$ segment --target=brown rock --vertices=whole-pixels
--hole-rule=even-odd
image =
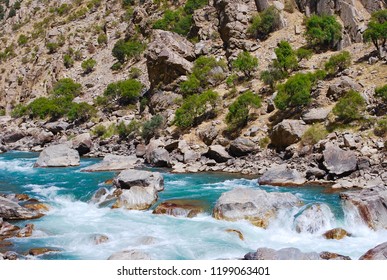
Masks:
[[[334,239],[339,240],[351,235],[347,232],[347,231],[341,228],[334,228],[336,229],[332,229],[324,233],[323,236],[327,239]]]
[[[387,260],[387,242],[383,242],[385,243],[380,244],[372,249],[371,249],[359,258],[359,260]]]
[[[53,252],[57,252],[59,251],[58,249],[50,248],[33,248],[29,250],[28,254],[34,256],[42,255],[45,254]]]
[[[244,241],[244,237],[241,231],[234,229],[226,229],[226,232],[230,233],[234,233],[238,235],[236,236],[238,236],[240,240]]]
[[[16,236],[20,238],[28,237],[32,236],[33,231],[34,229],[34,225],[32,224],[26,224],[24,228],[19,231]]]
[[[320,253],[320,258],[326,260],[351,260],[351,258],[347,256],[341,255],[336,253],[328,252],[325,251]]]
[[[153,212],[153,214],[165,214],[175,216],[181,216],[191,218],[196,216],[201,213],[205,212],[205,210],[207,207],[202,201],[194,200],[170,200],[164,202],[157,206]]]

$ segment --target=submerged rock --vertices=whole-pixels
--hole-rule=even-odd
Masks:
[[[109,237],[105,235],[101,234],[95,234],[91,236],[91,238],[94,244],[97,245],[108,242],[109,241]]]
[[[65,144],[61,144],[57,145],[53,145],[46,148],[41,152],[39,157],[37,161],[33,167],[59,167],[78,166],[80,163],[80,158],[79,153],[75,150],[70,148]]]
[[[201,213],[205,212],[206,206],[202,201],[196,200],[170,200],[164,202],[157,206],[153,212],[153,214],[165,214],[175,216],[189,217],[190,218],[194,217]]]
[[[347,231],[341,228],[336,228],[329,230],[322,235],[327,239],[331,239],[340,240],[350,235]]]
[[[288,168],[286,165],[280,165],[271,168],[267,171],[258,179],[258,183],[261,185],[287,186],[302,185],[306,183],[306,179],[305,178],[301,173],[296,170]]]
[[[284,248],[279,250],[275,250],[270,248],[260,248],[255,252],[249,253],[244,256],[244,260],[320,260],[321,258],[319,254],[315,252],[311,252],[305,253],[296,248]]]
[[[10,200],[2,197],[0,195],[0,217],[7,220],[19,220],[34,219],[42,217],[44,214],[26,208],[21,206],[17,203]]]
[[[26,224],[24,228],[19,231],[16,236],[16,237],[23,238],[32,236],[32,234],[34,229],[34,225],[32,224]]]
[[[57,252],[61,251],[59,249],[51,248],[33,248],[29,250],[28,254],[34,256],[42,255],[44,254]]]
[[[135,250],[128,250],[126,251],[118,252],[111,255],[108,259],[109,260],[151,260],[151,257],[146,253],[141,251]]]
[[[140,166],[143,162],[143,160],[138,158],[135,156],[124,156],[114,155],[108,154],[110,155],[106,155],[102,161],[96,164],[84,168],[80,171],[86,172],[90,172],[111,171],[122,171],[122,170],[134,168]]]
[[[216,203],[213,213],[214,218],[232,221],[244,219],[259,227],[267,228],[270,222],[270,220],[276,216],[279,210],[284,209],[289,209],[301,205],[302,203],[297,197],[289,193],[278,193],[274,192],[270,193],[262,190],[258,190],[243,188],[237,188],[230,191],[223,193]]]
[[[244,241],[244,237],[241,231],[234,229],[226,229],[226,232],[230,233],[234,233],[238,236],[240,240]]]
[[[320,203],[318,204],[314,204],[305,208],[299,213],[295,219],[294,224],[296,231],[300,233],[303,232],[316,233],[331,227],[331,225],[334,221],[334,216],[330,209],[328,205]]]
[[[351,258],[347,256],[341,255],[336,253],[328,252],[325,251],[320,253],[320,258],[326,260],[351,260]]]
[[[344,203],[344,207],[345,211],[355,212],[359,219],[367,225],[372,229],[376,230],[381,229],[387,229],[387,189],[384,185],[384,187],[379,187],[366,189],[359,191],[350,191],[341,193],[340,196],[341,199]]]
[[[373,248],[368,251],[358,259],[361,260],[387,260],[387,242],[385,242]]]

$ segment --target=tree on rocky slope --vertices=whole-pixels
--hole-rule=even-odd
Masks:
[[[371,19],[365,32],[363,37],[365,42],[372,42],[378,52],[379,57],[382,57],[383,48],[387,47],[386,46],[387,36],[387,10],[379,10],[381,11],[374,12],[372,15]]]
[[[337,21],[335,16],[322,15],[322,16],[317,15],[313,15],[307,19],[305,23],[306,27],[305,36],[308,42],[314,50],[335,49],[338,43],[341,39],[342,25]]]

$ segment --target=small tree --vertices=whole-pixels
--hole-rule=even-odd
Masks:
[[[379,87],[375,89],[375,95],[382,98],[383,100],[387,102],[387,83],[386,85]]]
[[[22,34],[21,34],[18,39],[18,44],[19,46],[23,46],[27,44],[28,42],[28,37],[26,35]]]
[[[288,73],[289,71],[293,71],[297,69],[298,67],[298,61],[296,55],[296,54],[289,43],[285,41],[281,41],[275,50],[276,58],[274,61],[273,66],[278,69],[281,69],[283,72]]]
[[[70,54],[65,54],[63,57],[64,66],[68,69],[74,66],[74,60]]]
[[[257,15],[252,18],[252,21],[247,31],[250,35],[251,36],[256,38],[265,39],[269,36],[269,34],[279,29],[280,25],[280,16],[278,10],[273,6],[271,6]]]
[[[348,68],[351,64],[351,56],[349,52],[348,51],[344,51],[336,55],[331,56],[324,66],[326,71],[331,75],[334,75]]]
[[[121,39],[117,41],[112,50],[112,54],[120,63],[124,63],[127,59],[135,58],[139,56],[145,49],[145,45],[144,45],[140,42],[135,40],[129,41],[125,41]]]
[[[238,97],[229,107],[229,111],[226,117],[226,122],[228,125],[228,131],[232,133],[233,132],[238,131],[244,127],[247,123],[249,118],[249,113],[251,108],[259,108],[261,105],[261,98],[255,94],[251,91],[247,91]]]
[[[333,109],[333,113],[338,117],[339,121],[345,123],[349,123],[355,120],[359,120],[363,117],[363,113],[365,110],[365,105],[366,107],[365,101],[361,95],[357,91],[350,90],[346,95],[340,98]]]
[[[258,65],[258,58],[252,56],[249,52],[245,51],[240,53],[239,53],[237,57],[232,63],[232,67],[237,70],[243,72],[245,76],[249,78],[251,77],[251,73],[257,69]]]
[[[312,57],[313,53],[313,51],[309,49],[304,48],[300,48],[296,50],[296,55],[298,59],[298,62],[302,61],[304,59],[308,60]]]
[[[55,53],[58,49],[59,48],[59,44],[55,42],[50,42],[46,44],[46,48],[48,49],[48,53],[51,54]]]
[[[379,57],[383,56],[382,55],[382,48],[386,48],[387,34],[387,10],[381,10],[374,12],[371,17],[371,19],[363,35],[364,41],[367,42],[372,42],[378,52]]]
[[[54,95],[54,97],[65,97],[71,100],[80,95],[82,88],[81,84],[77,83],[76,83],[70,78],[64,78],[59,80],[58,80],[53,87],[52,91],[52,95]]]
[[[160,115],[154,115],[156,116],[152,116],[151,120],[145,122],[142,127],[142,131],[141,135],[144,140],[147,141],[148,141],[158,133],[162,126],[164,121],[163,117]]]
[[[94,68],[97,63],[94,59],[90,58],[91,59],[88,59],[82,62],[81,66],[85,74],[88,74],[94,71]]]
[[[103,94],[108,98],[104,101],[107,103],[110,101],[117,102],[123,105],[134,103],[139,98],[143,85],[136,80],[132,79],[127,79],[129,80],[120,81],[113,83],[109,84]]]
[[[306,29],[305,36],[312,48],[317,50],[330,48],[334,49],[341,38],[342,27],[336,20],[335,16],[331,16],[325,15],[321,16],[313,15],[306,20]]]

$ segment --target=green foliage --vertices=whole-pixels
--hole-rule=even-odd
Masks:
[[[49,54],[53,54],[53,53],[57,52],[58,48],[59,48],[59,44],[56,42],[49,42],[46,44],[46,48],[48,49]]]
[[[115,62],[111,67],[110,69],[114,71],[117,71],[121,69],[122,67],[122,63],[120,62]]]
[[[274,61],[273,66],[276,68],[281,70],[286,73],[296,70],[298,67],[298,62],[296,54],[289,43],[285,41],[281,41],[275,50],[276,58]]]
[[[386,85],[379,87],[375,89],[375,95],[380,97],[385,101],[387,101],[387,83]]]
[[[19,46],[23,46],[27,44],[28,42],[28,37],[26,35],[22,34],[21,34],[18,39],[18,44]]]
[[[363,36],[365,42],[372,42],[379,54],[380,57],[382,48],[386,47],[387,35],[387,11],[385,8],[384,10],[380,10],[375,12],[372,14],[370,22],[368,24],[367,28],[364,33]]]
[[[262,71],[260,75],[260,79],[273,90],[274,90],[277,82],[285,78],[287,74],[278,69],[274,68],[269,68],[269,70]]]
[[[121,139],[125,139],[129,138],[132,139],[137,135],[138,135],[140,131],[141,125],[138,121],[134,120],[133,120],[128,124],[123,123],[125,122],[120,122],[117,126],[117,132],[119,136]]]
[[[162,116],[160,115],[155,115],[148,121],[144,122],[143,126],[142,127],[142,131],[141,135],[144,140],[148,141],[157,134],[160,129],[161,129],[164,122],[164,120]]]
[[[135,4],[135,0],[122,0],[122,5],[125,9],[127,7]]]
[[[252,21],[247,31],[250,35],[251,36],[256,38],[265,39],[269,36],[269,34],[279,29],[280,23],[280,16],[278,11],[275,7],[271,6],[257,15],[252,18]]]
[[[9,12],[8,17],[9,18],[15,17],[16,15],[16,9],[13,7],[12,7]]]
[[[387,116],[384,116],[383,118],[378,121],[374,129],[374,134],[377,136],[383,137],[387,136]]]
[[[229,111],[226,117],[226,122],[228,126],[227,130],[232,133],[233,132],[241,130],[247,123],[249,118],[249,113],[251,108],[259,108],[261,105],[261,98],[257,95],[251,91],[247,91],[239,96],[229,107]]]
[[[122,105],[132,104],[132,103],[136,102],[140,95],[143,86],[139,81],[132,79],[127,79],[129,80],[120,81],[113,83],[109,84],[104,92],[104,95],[106,98],[105,102],[108,103],[112,101],[117,102]]]
[[[0,116],[5,116],[6,112],[7,111],[3,108],[0,108]]]
[[[82,88],[81,84],[77,83],[76,83],[70,78],[63,78],[58,81],[54,86],[52,90],[52,95],[54,95],[54,97],[65,97],[71,100],[80,95]]]
[[[223,80],[225,76],[226,75],[222,74],[213,73],[215,69],[219,67],[224,71],[226,70],[226,65],[224,61],[218,61],[212,56],[200,56],[194,63],[192,73],[200,82],[201,86],[205,87],[208,85],[210,78],[216,84]]]
[[[347,51],[343,51],[336,55],[331,56],[324,66],[326,71],[331,75],[334,75],[348,68],[351,64],[351,56],[349,52]]]
[[[88,59],[82,62],[81,66],[85,74],[91,73],[94,69],[94,68],[97,63],[94,59],[90,58],[91,59]]]
[[[74,66],[74,61],[71,55],[69,54],[65,54],[63,57],[64,66],[68,69]]]
[[[340,98],[333,109],[333,113],[338,117],[338,120],[344,123],[349,123],[356,120],[362,119],[366,104],[362,96],[356,91],[350,90],[346,95]]]
[[[325,71],[317,71],[314,73],[308,73],[306,74],[302,73],[298,73],[288,79],[285,83],[278,86],[278,91],[277,95],[274,100],[275,105],[278,109],[283,110],[290,108],[302,107],[310,103],[311,99],[311,94],[310,94],[312,86],[319,80],[323,79],[325,76]]]
[[[119,62],[123,64],[126,60],[139,57],[145,49],[145,45],[140,42],[135,40],[131,41],[125,41],[121,39],[122,40],[118,40],[112,50],[112,54]]]
[[[141,69],[140,69],[136,67],[133,67],[130,69],[129,76],[131,79],[136,79],[140,77],[142,73]]]
[[[181,35],[186,36],[187,36],[190,31],[192,23],[192,15],[190,14],[185,14],[183,9],[179,9],[174,11],[170,10],[166,10],[164,13],[163,18],[160,19],[155,22],[153,26],[153,29],[159,29],[163,30],[172,31]]]
[[[334,49],[341,38],[342,27],[337,21],[335,16],[321,15],[323,16],[313,15],[307,19],[305,24],[306,28],[305,36],[311,47],[317,50],[326,49]]]
[[[97,136],[100,137],[102,137],[106,132],[106,127],[104,125],[100,124],[95,126],[94,126],[92,130],[92,133]]]
[[[83,122],[88,120],[96,114],[96,109],[91,105],[85,102],[78,103],[72,102],[70,107],[67,113],[66,113],[68,120],[72,122],[75,121],[79,121]]]
[[[60,16],[65,16],[69,14],[67,13],[69,13],[71,9],[71,5],[69,5],[65,3],[62,4],[62,5],[57,8],[56,8],[55,12]]]
[[[99,37],[98,35],[97,41],[100,46],[102,45],[106,45],[108,41],[107,35],[105,33],[101,33],[100,35],[99,33]]]
[[[258,58],[252,56],[249,52],[245,51],[240,53],[239,53],[236,59],[232,62],[232,66],[235,70],[243,72],[245,76],[250,77],[251,77],[251,73],[257,69],[258,65]]]
[[[296,50],[296,55],[298,59],[299,62],[303,60],[304,59],[308,60],[312,57],[313,53],[313,51],[309,49],[303,48],[302,47]]]
[[[208,90],[198,95],[196,94],[188,96],[183,100],[183,104],[177,109],[175,113],[174,124],[181,128],[188,128],[197,125],[204,119],[208,116],[214,115],[215,113],[214,111],[219,97],[217,93],[211,90]]]
[[[197,9],[199,9],[207,5],[208,4],[208,0],[187,0],[187,1],[184,7],[184,11],[188,14],[193,14],[193,12]]]
[[[326,137],[328,134],[328,132],[324,125],[320,123],[316,123],[309,127],[302,136],[301,140],[304,145],[313,145],[315,144]]]

